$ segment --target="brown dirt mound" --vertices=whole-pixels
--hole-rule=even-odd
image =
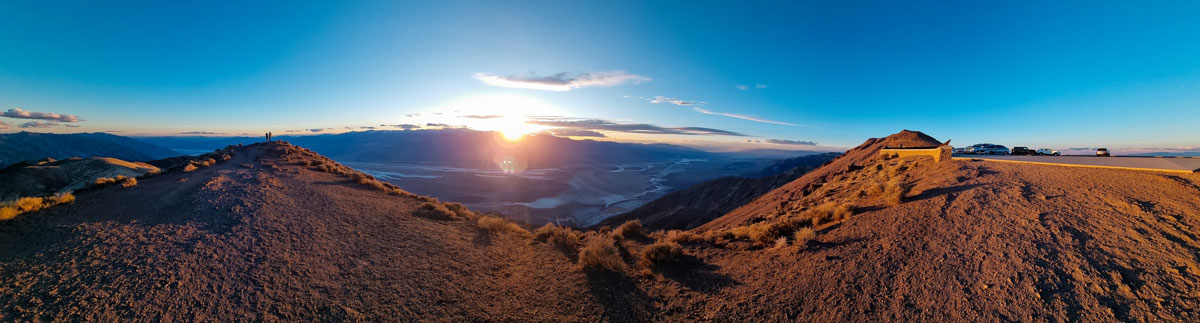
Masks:
[[[870,138],[862,144],[847,151],[841,156],[824,166],[808,173],[793,181],[774,190],[760,196],[753,201],[699,227],[701,231],[717,228],[726,228],[744,223],[765,213],[771,212],[774,207],[810,193],[822,184],[830,181],[835,176],[860,169],[864,164],[876,159],[879,151],[886,147],[935,147],[941,144],[938,140],[918,131],[903,130],[883,138]]]

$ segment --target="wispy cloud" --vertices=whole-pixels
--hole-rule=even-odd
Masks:
[[[23,123],[18,126],[21,128],[49,128],[61,125],[60,124],[51,122],[31,121],[33,122],[29,122]]]
[[[746,136],[743,134],[735,132],[717,129],[701,127],[665,127],[648,124],[626,123],[616,123],[611,121],[596,119],[535,119],[526,122],[530,124],[577,130],[583,130],[646,134],[679,135],[709,135],[732,136]]]
[[[10,127],[10,125],[2,121],[0,121],[0,129],[9,129]]]
[[[649,101],[656,104],[661,103],[667,103],[676,105],[681,106],[691,106],[702,105],[707,104],[707,102],[701,101],[692,101],[675,98],[660,96],[656,96]]]
[[[63,124],[63,126],[72,128],[76,128],[81,127],[81,125],[75,124]]]
[[[313,128],[309,129],[306,129],[310,132],[316,133],[323,132],[327,130],[332,130],[332,128]]]
[[[0,115],[5,117],[27,119],[33,119],[64,122],[77,122],[81,120],[77,117],[79,116],[54,113],[28,111],[18,108],[11,108]]]
[[[745,85],[737,85],[734,87],[740,90],[748,90],[749,88],[749,86]]]
[[[379,126],[384,127],[389,127],[400,128],[406,130],[417,129],[422,127],[420,125],[410,124],[394,124],[392,125],[382,124]]]
[[[479,119],[489,119],[502,118],[505,116],[499,115],[463,115],[465,116],[460,116],[460,118]]]
[[[604,138],[607,136],[597,131],[580,129],[566,128],[560,128],[556,129],[551,129],[546,131],[554,136],[561,137],[591,137]]]
[[[227,134],[222,132],[200,131],[188,131],[186,132],[179,132],[176,134],[193,135],[222,135]]]
[[[452,127],[448,124],[442,123],[427,123],[426,126],[429,127]]]
[[[412,114],[407,114],[404,116],[409,117],[417,117],[421,115],[418,113],[414,113]]]
[[[767,88],[769,86],[759,83],[761,84],[756,84],[755,87],[759,89]]]
[[[805,127],[810,127],[812,126],[796,124],[765,119],[736,114],[728,113],[716,112],[697,107],[693,107],[693,110],[705,114],[714,115],[718,115],[752,121],[766,123],[783,125]]]
[[[767,139],[766,142],[774,144],[791,145],[815,146],[818,144],[812,141],[799,141],[793,140],[771,139]]]
[[[588,87],[606,87],[629,83],[639,83],[652,80],[647,77],[631,74],[621,71],[589,73],[576,74],[562,73],[540,76],[535,73],[523,74],[501,75],[486,73],[476,73],[473,77],[489,85],[504,87],[554,91],[568,91],[574,89]]]

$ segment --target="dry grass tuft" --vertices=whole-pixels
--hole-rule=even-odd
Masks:
[[[619,271],[623,270],[625,266],[623,261],[620,256],[614,240],[609,237],[596,235],[590,238],[585,246],[580,251],[578,257],[578,263],[585,268],[596,268],[614,271]]]
[[[894,178],[887,183],[883,192],[883,196],[888,205],[893,206],[899,206],[903,201],[907,192],[907,188],[899,178]]]
[[[442,203],[446,208],[455,213],[457,217],[468,220],[478,218],[479,216],[477,213],[469,209],[464,205],[460,203],[452,202]]]
[[[787,247],[788,245],[788,239],[785,237],[779,237],[775,242],[773,249],[782,249]]]
[[[190,163],[184,167],[183,171],[186,172],[191,172],[197,170],[199,167],[192,163]]]
[[[646,268],[654,268],[665,264],[677,262],[682,258],[684,251],[682,246],[673,242],[665,241],[655,243],[645,248],[641,254],[638,261],[640,265]]]
[[[414,210],[414,215],[427,218],[441,220],[456,220],[456,214],[440,203],[434,202],[426,202],[419,206],[415,212]]]
[[[483,216],[478,219],[477,223],[478,227],[491,232],[505,232],[512,233],[524,236],[529,236],[529,231],[517,224],[502,218],[493,216]]]
[[[804,247],[811,241],[815,239],[816,233],[813,229],[809,228],[803,228],[796,231],[794,235],[794,244],[800,247]]]
[[[126,188],[136,186],[138,183],[137,179],[132,177],[129,177],[124,180],[121,185]]]
[[[21,214],[36,211],[60,204],[72,203],[75,199],[74,195],[70,193],[66,193],[43,198],[41,197],[25,197],[9,202],[0,204],[0,221],[10,220]]]
[[[618,227],[614,230],[614,234],[620,237],[627,238],[643,236],[645,235],[645,231],[640,220],[631,220],[624,223]]]
[[[671,242],[683,244],[688,244],[697,243],[703,241],[704,237],[689,231],[671,230],[666,233],[665,240]]]
[[[581,244],[581,238],[578,232],[570,228],[555,225],[548,223],[533,233],[533,240],[556,244],[566,247],[574,248]]]

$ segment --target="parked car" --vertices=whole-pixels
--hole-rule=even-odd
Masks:
[[[1054,150],[1047,148],[1039,148],[1036,152],[1037,155],[1054,156],[1059,156],[1061,155],[1059,151]]]
[[[967,153],[975,154],[996,155],[1005,155],[1009,154],[1009,149],[1006,147],[1001,145],[982,143],[983,144],[978,144],[967,147]]]
[[[1096,152],[1096,155],[1100,157],[1110,157],[1111,155],[1108,149],[1106,148],[1098,148]]]
[[[1036,154],[1037,153],[1033,150],[1029,149],[1028,147],[1019,146],[1017,147],[1013,147],[1011,153],[1013,155],[1022,155],[1031,156]]]
[[[966,148],[954,148],[952,151],[953,154],[966,154]]]

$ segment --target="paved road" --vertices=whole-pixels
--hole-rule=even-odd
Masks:
[[[999,155],[995,156],[987,155],[953,155],[957,159],[980,159],[1013,162],[1056,164],[1071,166],[1142,169],[1150,170],[1200,172],[1200,158],[1176,157],[1105,157],[1083,156],[1017,156]]]

